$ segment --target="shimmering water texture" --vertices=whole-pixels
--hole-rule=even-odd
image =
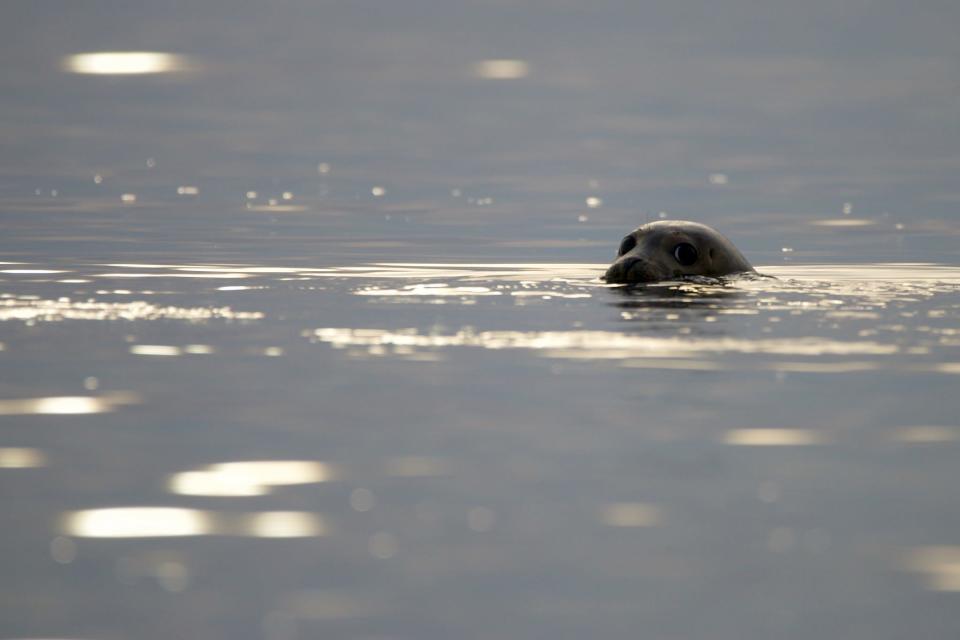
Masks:
[[[264,306],[257,304],[257,292],[292,290],[305,294],[330,290],[367,299],[371,304],[493,306],[501,313],[497,324],[519,325],[527,307],[603,305],[616,309],[621,322],[607,330],[577,327],[536,331],[485,327],[470,323],[454,327],[380,326],[311,328],[302,333],[311,341],[344,350],[351,357],[443,358],[457,348],[529,351],[536,356],[565,359],[607,359],[625,367],[707,370],[745,369],[829,373],[877,370],[960,374],[960,269],[931,264],[814,265],[763,267],[760,272],[772,277],[671,282],[629,287],[605,285],[596,278],[604,265],[549,263],[376,263],[345,267],[310,268],[216,265],[113,264],[51,268],[22,265],[0,270],[0,279],[12,289],[69,286],[70,294],[47,298],[32,294],[0,293],[0,321],[45,322],[72,320],[157,320],[250,322],[270,319]],[[168,303],[177,292],[163,289],[179,279],[209,279],[211,295],[243,294],[240,310],[228,305],[185,307]],[[210,345],[167,346],[138,344],[131,347],[131,354],[170,355],[213,352]],[[160,290],[140,283],[162,283]],[[244,284],[219,285],[220,280]]]
[[[570,300],[590,300],[617,308],[622,322],[615,330],[574,329],[543,331],[484,329],[471,325],[445,330],[422,330],[415,327],[320,327],[307,334],[312,341],[346,350],[352,356],[434,357],[458,347],[498,350],[527,350],[546,358],[609,359],[624,367],[678,368],[695,370],[750,369],[830,373],[872,370],[929,371],[950,374],[960,373],[960,334],[956,328],[960,310],[960,270],[932,264],[816,265],[762,268],[761,272],[777,278],[737,278],[724,281],[672,282],[636,287],[612,287],[598,283],[595,276],[603,265],[539,265],[393,264],[340,271],[338,277],[413,280],[405,284],[354,287],[353,293],[387,303],[426,304],[508,304],[520,310],[529,305],[561,305]],[[797,335],[798,324],[813,335]]]
[[[899,390],[920,380],[929,389],[954,388],[960,366],[960,269],[929,263],[813,264],[758,267],[768,277],[667,282],[637,287],[610,286],[598,279],[606,264],[547,262],[357,262],[324,266],[50,261],[7,263],[0,272],[0,359],[23,380],[6,385],[0,416],[8,427],[0,444],[0,474],[12,494],[30,498],[37,507],[11,506],[39,554],[11,561],[17,574],[33,576],[14,588],[41,598],[53,577],[95,585],[98,602],[116,601],[160,630],[188,609],[177,597],[251,602],[235,619],[258,631],[240,636],[284,640],[329,630],[428,629],[467,629],[490,611],[507,611],[522,628],[620,625],[636,618],[635,599],[648,592],[655,602],[642,616],[672,611],[661,623],[672,628],[685,618],[661,589],[693,599],[700,590],[746,589],[738,577],[746,566],[817,570],[821,576],[896,576],[896,588],[918,593],[958,591],[956,531],[937,527],[935,539],[913,535],[909,502],[895,508],[899,525],[861,521],[857,507],[876,491],[930,500],[929,519],[953,496],[951,453],[960,441],[960,426],[948,404],[897,408]],[[423,600],[461,609],[485,583],[511,594],[506,599],[487,595],[467,619],[444,622]],[[838,586],[818,606],[850,596]],[[20,618],[44,629],[40,610]],[[516,624],[504,624],[492,637],[509,637]],[[66,587],[66,602],[81,602],[80,591]],[[909,475],[904,487],[886,465]],[[250,585],[263,583],[267,592],[251,596]],[[760,577],[772,589],[791,583]],[[42,571],[19,565],[47,561]],[[933,467],[916,468],[917,455]]]

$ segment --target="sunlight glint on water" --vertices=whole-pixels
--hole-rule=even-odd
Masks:
[[[185,57],[168,53],[158,52],[126,51],[128,52],[101,52],[76,54],[66,57],[63,62],[63,69],[71,73],[101,75],[137,75],[170,73],[185,70],[188,66]]]

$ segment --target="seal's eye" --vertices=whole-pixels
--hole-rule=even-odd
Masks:
[[[623,255],[633,249],[636,245],[636,240],[633,235],[627,235],[622,241],[620,247],[618,251],[618,257]]]
[[[697,249],[692,244],[686,243],[680,243],[674,247],[673,254],[678,263],[679,263],[683,266],[689,266],[694,264],[698,259],[699,255]]]

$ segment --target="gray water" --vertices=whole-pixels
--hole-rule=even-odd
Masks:
[[[9,2],[0,12],[0,493],[0,638],[142,639],[703,638],[956,638],[960,627],[960,398],[960,282],[957,100],[960,96],[958,8],[939,2],[564,2],[228,3]],[[624,234],[646,220],[694,219],[721,228],[768,278],[613,287],[598,280]],[[94,52],[153,52],[147,56],[83,57]]]

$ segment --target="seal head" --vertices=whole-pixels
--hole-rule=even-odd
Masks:
[[[606,272],[603,278],[606,282],[621,284],[646,283],[692,276],[719,277],[739,273],[753,273],[754,268],[733,244],[716,230],[700,223],[675,220],[663,220],[642,225],[623,238],[616,259]]]

